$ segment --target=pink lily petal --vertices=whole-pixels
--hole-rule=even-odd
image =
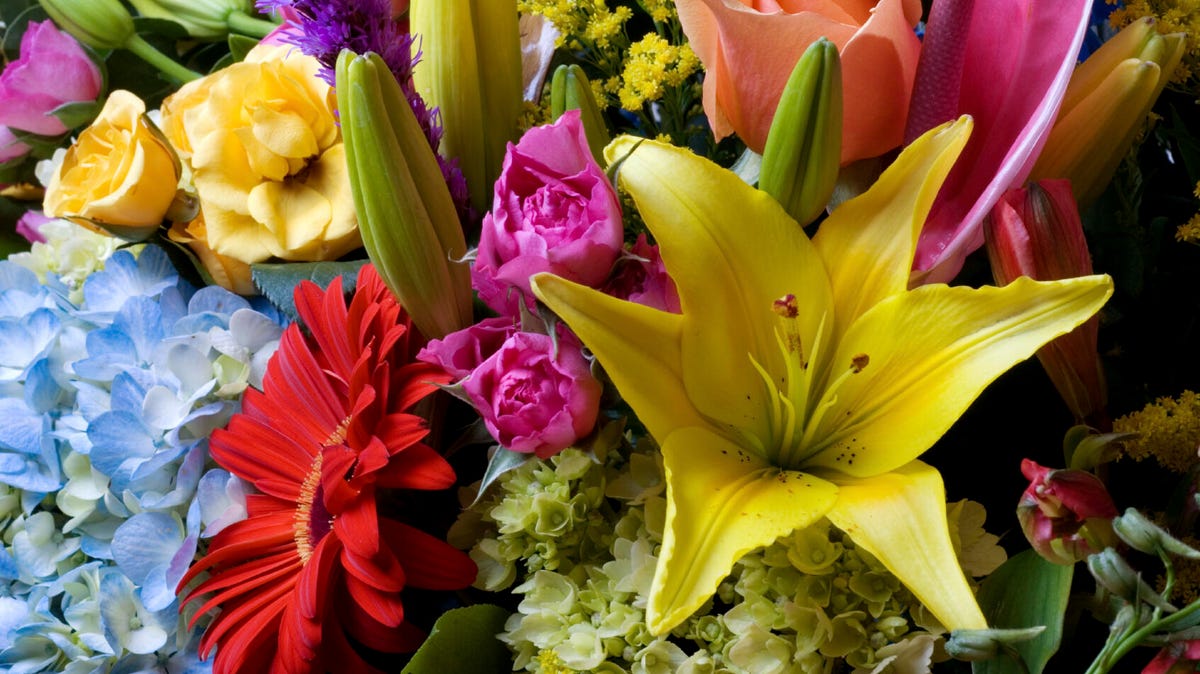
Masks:
[[[1051,128],[1076,61],[1090,14],[1090,0],[986,0],[941,1],[933,4],[910,107],[906,137],[912,139],[934,125],[967,113],[975,117],[975,131],[950,175],[942,187],[921,234],[914,263],[913,284],[950,281],[959,271],[967,254],[983,245],[982,219],[1006,190],[1024,182]]]

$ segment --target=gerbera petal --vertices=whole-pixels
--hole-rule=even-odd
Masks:
[[[925,219],[942,183],[969,137],[972,126],[969,116],[929,131],[904,150],[869,190],[858,197],[842,204],[822,223],[813,241],[822,258],[837,263],[829,265],[828,272],[837,309],[835,339],[864,312],[886,297],[903,292],[907,289],[916,243]]]
[[[368,617],[382,627],[393,628],[402,623],[404,619],[404,610],[399,594],[395,592],[380,591],[368,584],[363,582],[352,574],[346,574],[343,578],[343,585],[354,608],[348,612]]]
[[[385,518],[379,522],[385,543],[401,558],[408,583],[414,587],[433,590],[448,590],[464,587],[474,582],[477,569],[474,563],[467,554],[451,546],[447,542],[408,525]]]
[[[877,558],[949,629],[981,629],[988,627],[960,567],[950,538],[946,516],[944,488],[939,472],[927,465],[915,460],[891,473],[863,479],[837,480],[839,490],[836,503],[827,515],[832,523],[847,534],[854,542]]]
[[[655,437],[665,437],[678,427],[703,423],[684,389],[680,352],[682,317],[611,297],[595,290],[548,274],[533,276],[532,287],[538,298],[566,321],[604,367],[624,398],[638,414],[640,420]]]
[[[447,461],[437,452],[426,445],[418,443],[407,447],[393,457],[387,468],[379,473],[376,479],[376,485],[385,488],[431,490],[446,489],[453,485],[456,479],[455,471]]]
[[[759,437],[767,436],[766,401],[761,379],[744,354],[748,354],[773,375],[783,374],[784,368],[776,337],[777,315],[770,310],[774,301],[792,293],[796,299],[796,323],[802,345],[813,345],[824,318],[832,313],[832,299],[826,267],[803,231],[771,196],[750,186],[732,173],[684,148],[622,136],[604,150],[611,164],[620,161],[618,178],[630,193],[659,245],[664,264],[678,288],[683,315],[680,349],[684,384],[689,398],[703,415],[735,427],[757,429]],[[579,333],[585,344],[593,346],[586,335]],[[639,417],[643,410],[630,400]]]
[[[958,418],[990,382],[1017,363],[1031,356],[1041,345],[1081,324],[1101,307],[1113,291],[1108,276],[1092,276],[1060,281],[1038,282],[1022,277],[1007,286],[975,289],[940,285],[924,286],[882,301],[851,326],[838,350],[835,362],[849,369],[855,358],[866,357],[860,372],[848,375],[842,385],[829,393],[831,405],[822,418],[815,436],[820,439],[807,463],[862,477],[888,472],[911,461],[931,446]]]
[[[725,438],[699,426],[680,429],[667,438],[662,447],[668,491],[664,538],[647,607],[647,624],[653,634],[662,634],[684,620],[709,599],[738,558],[822,517],[838,497],[838,488],[825,480],[804,473],[777,469]]]

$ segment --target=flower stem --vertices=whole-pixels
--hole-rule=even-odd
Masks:
[[[251,16],[243,12],[235,11],[228,15],[226,22],[229,28],[234,32],[262,39],[277,28],[278,24],[271,21]]]
[[[180,83],[187,82],[198,78],[202,75],[183,66],[167,56],[147,42],[139,35],[134,34],[124,46],[142,59],[156,68],[170,79]]]

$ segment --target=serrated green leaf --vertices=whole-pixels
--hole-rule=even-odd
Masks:
[[[1014,644],[1014,648],[1020,653],[1028,668],[1028,674],[1040,674],[1050,658],[1058,649],[1061,643],[1063,620],[1070,589],[1074,566],[1056,565],[1045,560],[1032,550],[1026,550],[1010,559],[984,580],[977,597],[990,626],[996,628],[1027,628],[1041,625],[1047,628],[1038,636],[1031,640]],[[990,660],[972,663],[973,674],[1024,674],[1019,664],[1010,658],[998,657]]]
[[[100,112],[102,106],[96,101],[81,101],[77,102],[66,103],[52,110],[48,113],[53,115],[69,129],[73,129],[90,124]]]
[[[517,452],[498,446],[492,455],[480,483],[476,498],[476,503],[485,494],[489,486],[506,473],[521,466],[525,463],[536,458],[534,454]]]
[[[512,671],[512,658],[507,647],[494,636],[503,631],[509,612],[499,606],[483,604],[447,611],[436,622],[428,638],[403,670],[401,674],[441,674],[445,672],[469,672],[473,674],[507,674]]]
[[[259,40],[254,38],[233,33],[228,36],[228,44],[233,62],[242,62],[249,51],[259,44]]]
[[[252,280],[262,293],[283,312],[293,319],[298,319],[293,297],[294,288],[302,281],[311,281],[324,288],[336,277],[343,276],[343,290],[349,290],[354,287],[359,269],[367,262],[366,259],[340,262],[285,263],[279,264],[257,264],[251,265]]]

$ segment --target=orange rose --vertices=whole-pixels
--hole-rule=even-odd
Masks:
[[[912,31],[922,13],[921,0],[701,0],[676,0],[680,20],[694,50],[706,68],[703,96],[704,108],[717,138],[736,132],[751,149],[761,153],[783,87],[804,50],[815,40],[824,36],[837,45],[842,60],[844,91],[842,163],[879,155],[901,144],[921,42]]]

